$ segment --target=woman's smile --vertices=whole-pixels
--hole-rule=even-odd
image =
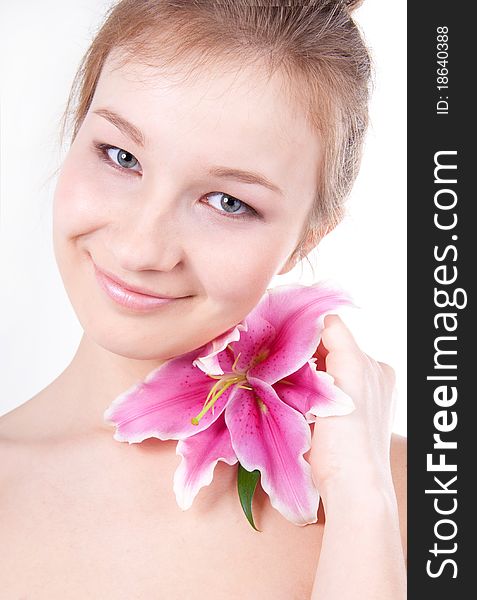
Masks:
[[[137,312],[147,312],[155,310],[162,306],[190,296],[185,296],[173,297],[165,295],[154,295],[147,293],[142,293],[144,290],[139,291],[138,287],[126,284],[116,276],[112,277],[101,270],[93,262],[96,278],[103,291],[113,300],[117,303],[130,309]]]

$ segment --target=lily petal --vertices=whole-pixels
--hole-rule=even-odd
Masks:
[[[237,463],[237,458],[231,444],[229,431],[226,426],[223,412],[218,419],[206,429],[199,433],[177,443],[176,452],[182,459],[174,474],[174,482],[173,487],[177,502],[182,511],[190,508],[194,499],[201,488],[208,485],[212,482],[214,469],[219,460],[223,461],[230,465]]]
[[[334,384],[334,379],[328,372],[316,370],[316,358],[312,358],[296,372],[279,381],[273,385],[274,390],[281,399],[304,415],[308,423],[316,422],[316,417],[347,415],[355,409],[354,401],[342,390]]]
[[[237,358],[240,352],[236,367],[238,371],[244,372],[257,363],[268,360],[269,350],[276,335],[274,327],[270,324],[268,320],[252,312],[247,319],[247,331],[242,333],[240,339],[233,344],[233,352]]]
[[[261,486],[269,496],[272,506],[286,518],[297,525],[304,525],[316,522],[319,496],[312,479],[310,464],[302,457],[311,447],[311,430],[303,415],[281,400],[270,385],[257,379],[248,379],[253,391],[238,389],[230,399],[225,411],[225,421],[230,433],[232,446],[240,462],[244,468],[250,471],[257,469],[261,472]]]
[[[322,417],[344,415],[348,414],[354,411],[356,407],[351,397],[338,387],[334,382],[334,378],[328,373],[323,371],[318,370],[314,373],[320,381],[320,397],[315,398],[310,404],[307,412],[305,416],[310,423],[316,421],[316,417]]]
[[[117,427],[113,437],[118,441],[140,442],[147,438],[154,437],[164,440],[186,438],[203,430],[216,420],[224,409],[231,391],[227,389],[214,404],[214,411],[208,410],[196,426],[191,423],[191,419],[199,414],[203,407],[208,394],[215,382],[202,371],[191,364],[197,354],[196,350],[165,362],[149,374],[145,380],[136,384],[116,398],[104,413],[104,421]]]
[[[222,375],[224,372],[220,365],[218,354],[224,350],[229,343],[239,340],[241,336],[241,331],[247,331],[247,323],[243,321],[222,334],[205,345],[204,349],[200,356],[193,361],[193,365],[197,367],[207,374],[214,375]]]
[[[342,292],[326,287],[322,283],[309,286],[297,285],[283,285],[270,289],[257,306],[247,318],[249,328],[253,327],[253,320],[259,317],[268,321],[275,330],[276,334],[272,343],[268,359],[258,364],[250,370],[250,375],[272,384],[296,371],[305,364],[308,359],[313,356],[320,341],[323,328],[324,316],[329,312],[336,309],[339,305],[350,304],[350,299]]]

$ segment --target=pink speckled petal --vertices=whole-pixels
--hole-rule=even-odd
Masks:
[[[316,370],[316,358],[312,358],[296,372],[279,381],[273,385],[274,390],[281,399],[304,415],[308,423],[315,422],[317,417],[334,416],[348,414],[354,410],[355,406],[351,398],[336,385],[332,376],[326,372]]]
[[[211,375],[222,375],[224,372],[220,364],[218,355],[232,342],[239,340],[242,331],[247,331],[247,325],[243,320],[242,322],[228,330],[224,333],[205,345],[204,349],[200,356],[193,361],[194,366],[196,366],[204,372]]]
[[[312,479],[310,464],[302,457],[311,447],[311,430],[304,417],[299,412],[280,400],[271,386],[259,380],[253,379],[248,381],[253,387],[253,391],[238,389],[225,408],[225,421],[230,433],[232,446],[240,462],[244,468],[250,471],[257,469],[261,472],[261,486],[269,496],[272,506],[286,518],[297,525],[304,525],[316,522],[319,496]],[[261,399],[262,406],[257,398]]]
[[[239,340],[232,344],[234,354],[236,358],[240,354],[235,368],[239,371],[244,372],[256,362],[267,360],[269,349],[273,343],[276,333],[272,325],[264,318],[256,314],[252,311],[247,318],[247,331],[242,334]]]
[[[216,381],[191,364],[198,351],[193,351],[168,361],[150,373],[144,381],[138,383],[116,398],[104,413],[104,418],[107,423],[117,426],[114,437],[117,441],[140,442],[147,438],[154,437],[164,440],[186,438],[205,429],[218,418],[224,409],[231,391],[230,389],[226,390],[214,405],[214,411],[209,410],[201,419],[198,425],[193,425],[190,420],[201,411],[210,390]]]
[[[231,444],[229,431],[226,426],[223,412],[219,418],[206,429],[195,435],[178,442],[175,452],[183,458],[175,472],[174,477],[174,491],[178,505],[184,511],[192,505],[194,499],[201,488],[208,485],[212,482],[214,469],[219,460],[223,461],[230,465],[237,463],[237,458]]]
[[[343,293],[320,284],[310,286],[294,285],[285,285],[270,289],[247,319],[248,325],[252,327],[252,319],[258,317],[267,320],[275,330],[276,334],[271,344],[269,357],[264,361],[258,364],[250,370],[250,375],[272,384],[296,371],[303,366],[316,350],[321,338],[324,316],[341,305],[350,303],[349,298]]]

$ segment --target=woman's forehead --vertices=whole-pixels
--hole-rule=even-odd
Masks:
[[[191,65],[182,62],[164,65],[147,64],[130,60],[121,62],[112,54],[107,59],[103,67],[95,93],[95,97],[115,91],[127,96],[134,94],[143,102],[172,101],[180,100],[175,109],[195,107],[197,111],[201,108],[210,109],[212,114],[219,111],[222,117],[228,110],[233,117],[233,111],[242,112],[248,108],[250,117],[276,127],[292,138],[292,134],[296,129],[301,135],[307,128],[307,116],[303,108],[289,93],[290,83],[284,72],[277,69],[271,75],[259,61],[252,64],[242,62],[216,62],[212,64],[195,62]],[[286,129],[288,123],[291,127]],[[309,131],[314,136],[315,132]]]

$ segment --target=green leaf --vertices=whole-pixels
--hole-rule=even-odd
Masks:
[[[251,472],[246,470],[239,462],[238,464],[238,471],[237,476],[238,492],[241,505],[247,519],[251,525],[256,531],[261,531],[256,528],[253,520],[252,509],[252,503],[253,497],[260,474],[260,470],[255,470]]]

